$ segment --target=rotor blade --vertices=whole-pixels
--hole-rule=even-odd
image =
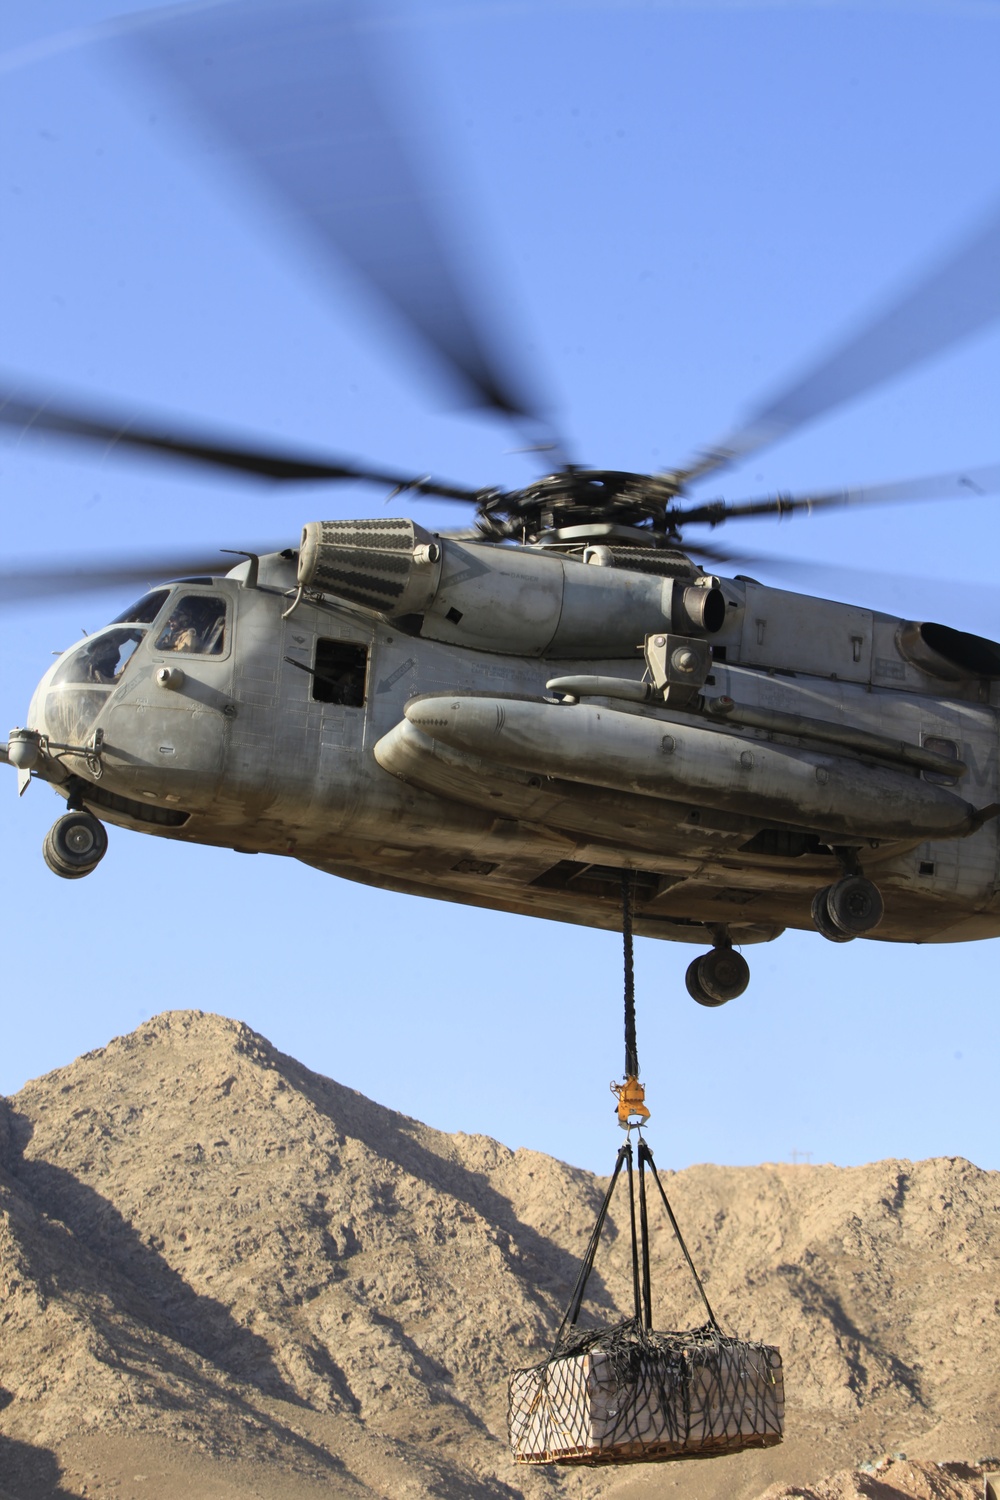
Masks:
[[[829,572],[845,575],[856,573],[859,579],[872,579],[885,577],[884,570],[853,568],[825,564],[812,559],[784,556],[736,545],[726,545],[713,538],[710,542],[698,540],[690,544],[684,542],[683,550],[692,557],[714,564],[722,564],[738,568],[757,567],[779,573],[808,576],[812,574]],[[732,573],[733,578],[743,574]]]
[[[773,496],[732,503],[721,500],[670,511],[670,520],[677,525],[704,523],[714,526],[731,519],[765,515],[788,515],[803,510],[811,513],[824,509],[868,506],[904,502],[966,499],[1000,492],[1000,464],[941,475],[799,496]]]
[[[713,564],[729,565],[733,571],[726,576],[741,578],[759,571],[760,577],[751,581],[777,580],[780,587],[913,618],[923,618],[928,607],[938,610],[945,595],[952,610],[960,610],[964,629],[994,633],[993,623],[1000,612],[1000,585],[977,581],[922,577],[874,567],[870,568],[722,547],[713,542],[684,548],[695,558],[705,560],[713,572]]]
[[[746,457],[845,402],[923,362],[1000,317],[1000,208],[995,207],[978,229],[945,259],[924,275],[911,289],[858,331],[856,335],[753,414],[749,421],[716,447],[708,449],[675,476],[684,484]]]
[[[456,246],[447,244],[443,216],[412,166],[403,132],[381,103],[379,84],[388,87],[388,56],[379,56],[380,21],[349,0],[245,0],[240,4],[196,6],[127,30],[126,43],[160,68],[235,151],[240,164],[251,170],[310,231],[328,260],[331,249],[353,266],[437,356],[460,391],[464,403],[544,425],[532,383],[513,363],[496,330],[509,327],[511,319],[499,309],[488,331],[481,307],[472,307],[458,272]]]
[[[27,436],[41,434],[80,440],[98,445],[107,452],[120,450],[148,453],[278,482],[351,480],[383,484],[399,490],[413,490],[450,499],[474,502],[478,492],[434,481],[431,476],[414,477],[365,468],[342,459],[282,453],[204,437],[175,428],[148,426],[122,414],[99,413],[0,385],[0,424]]]
[[[159,582],[197,576],[222,576],[238,565],[242,554],[235,556],[218,549],[214,554],[182,555],[162,551],[109,560],[86,566],[70,563],[53,567],[51,558],[23,560],[17,569],[0,573],[0,607],[54,596],[91,594],[127,586],[150,587]],[[287,539],[282,543],[262,545],[254,550],[261,556],[278,551],[289,545]]]

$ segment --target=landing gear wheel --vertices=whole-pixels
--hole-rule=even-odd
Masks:
[[[107,835],[102,823],[87,811],[74,811],[64,815],[57,820],[43,841],[43,857],[49,869],[62,878],[76,879],[92,872],[106,853],[108,845]]]
[[[844,933],[834,926],[827,913],[826,900],[830,887],[823,887],[813,898],[811,908],[812,920],[818,932],[829,941],[837,943],[843,943],[853,940],[853,934]]]
[[[845,942],[873,930],[883,918],[884,906],[880,892],[872,882],[860,875],[850,875],[818,892],[812,901],[812,917],[817,930],[830,941]]]
[[[742,994],[749,984],[750,970],[746,960],[729,946],[719,946],[695,959],[688,967],[685,977],[685,983],[689,993],[699,1004],[713,1008],[720,1006]]]
[[[827,911],[834,925],[842,931],[854,936],[863,934],[874,929],[881,922],[884,912],[884,905],[880,892],[873,882],[860,875],[846,876],[828,889],[826,901]]]

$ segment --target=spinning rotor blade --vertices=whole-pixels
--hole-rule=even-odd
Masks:
[[[780,579],[780,587],[806,590],[809,594],[886,610],[895,614],[908,603],[914,615],[945,590],[950,599],[962,600],[967,611],[971,600],[967,581],[899,574],[892,570],[845,565],[798,557],[781,556],[738,548],[717,547],[714,543],[685,546],[690,555],[708,565],[708,571],[716,571],[715,565],[722,564],[730,577],[743,577],[758,570],[761,576],[753,581],[765,582],[772,578]],[[995,618],[1000,608],[1000,586],[977,581],[971,597],[983,620],[968,619],[963,628],[989,631],[992,625],[982,623]]]
[[[60,595],[96,593],[122,586],[150,587],[160,582],[197,576],[221,576],[239,563],[241,557],[223,553],[221,549],[211,556],[180,555],[162,552],[117,559],[85,567],[68,564],[62,567],[51,567],[51,559],[22,562],[17,571],[0,573],[0,607]],[[277,544],[261,545],[256,551],[261,556],[289,545],[287,541]]]
[[[462,501],[476,501],[477,491],[436,482],[430,476],[414,477],[361,467],[340,459],[275,452],[208,438],[181,430],[147,426],[121,414],[112,415],[76,408],[35,396],[20,395],[17,390],[0,388],[0,424],[25,435],[42,434],[77,439],[99,445],[108,453],[117,449],[149,453],[278,482],[353,480],[381,484]]]
[[[764,515],[788,515],[800,511],[814,512],[819,510],[927,500],[955,500],[1000,492],[1000,464],[948,474],[799,496],[776,496],[731,503],[722,500],[670,511],[670,519],[674,524],[706,523],[713,526],[730,519]]]
[[[751,416],[750,420],[720,444],[706,451],[675,476],[685,484],[744,458],[783,437],[831,409],[867,391],[948,348],[1000,316],[1000,210],[995,209],[977,231],[906,293],[831,355]]]
[[[501,310],[488,322],[470,301],[443,218],[411,165],[403,133],[383,108],[377,86],[390,72],[377,44],[380,22],[349,0],[334,5],[328,0],[246,0],[242,3],[201,6],[160,17],[127,32],[127,43],[160,68],[235,151],[239,164],[251,170],[312,233],[326,259],[346,259],[430,348],[467,404],[526,420],[534,435],[551,434],[524,370],[516,371],[494,328],[508,327],[511,319]]]

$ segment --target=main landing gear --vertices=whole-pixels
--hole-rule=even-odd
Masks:
[[[850,873],[835,883],[820,890],[813,899],[811,908],[814,925],[823,936],[832,942],[843,943],[872,931],[881,921],[884,911],[883,899],[876,885],[859,873]]]
[[[64,879],[78,879],[92,872],[107,852],[108,840],[103,824],[88,811],[79,810],[66,813],[57,820],[43,841],[43,859],[52,872]]]
[[[821,935],[831,942],[844,943],[867,934],[878,926],[884,914],[884,903],[878,887],[861,873],[853,850],[837,850],[838,855],[846,872],[842,878],[818,891],[813,899],[811,909],[813,923]],[[694,1000],[707,1007],[718,1007],[743,994],[749,983],[751,969],[742,955],[733,949],[727,927],[712,927],[713,949],[693,960],[685,974],[686,988]]]
[[[734,950],[728,937],[720,935],[711,950],[695,959],[686,970],[685,981],[688,992],[698,1003],[707,1007],[718,1007],[739,996],[746,990],[750,979],[750,968],[743,956]]]

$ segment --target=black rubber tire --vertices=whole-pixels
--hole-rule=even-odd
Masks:
[[[79,878],[95,869],[107,851],[108,843],[107,834],[102,823],[87,811],[74,811],[61,816],[49,831],[43,843],[43,856],[49,868],[64,878]]]
[[[49,836],[47,834],[42,847],[43,858],[48,868],[59,877],[65,879],[78,879],[90,873],[92,867],[80,869],[72,868],[65,865],[56,857],[50,846]]]
[[[846,876],[826,890],[826,912],[833,926],[850,937],[862,936],[877,927],[884,914],[884,904],[878,888],[869,880],[862,876]]]
[[[839,927],[835,926],[827,908],[827,899],[832,887],[828,886],[818,891],[813,899],[811,907],[812,920],[818,932],[827,940],[836,943],[845,943],[853,940],[853,934],[843,932]]]
[[[736,998],[744,993],[750,981],[750,967],[741,954],[729,946],[718,946],[703,956],[699,965],[699,979],[702,990],[723,1003]]]
[[[749,966],[741,954],[729,947],[718,947],[694,960],[686,972],[685,981],[689,993],[698,1003],[711,1008],[719,1007],[742,994],[749,984],[750,974]]]
[[[699,967],[702,956],[698,956],[688,967],[685,976],[685,984],[689,994],[700,1005],[711,1008],[716,1008],[725,1002],[713,998],[706,993],[699,982]]]

